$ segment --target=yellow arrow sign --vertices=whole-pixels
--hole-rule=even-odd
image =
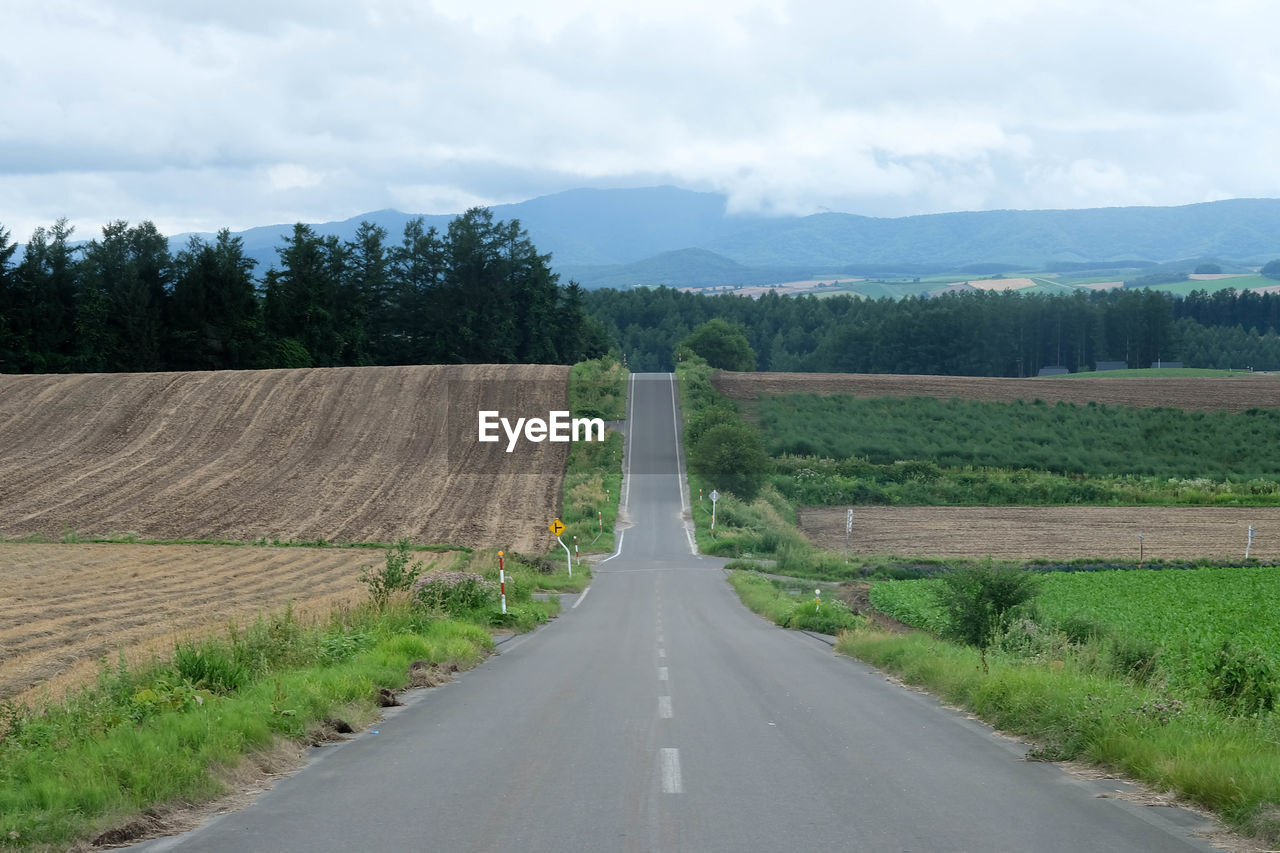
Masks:
[[[563,533],[566,528],[564,524],[557,518],[549,525],[549,529],[554,535],[558,537]]]

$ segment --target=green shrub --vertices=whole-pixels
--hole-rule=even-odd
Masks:
[[[759,490],[770,467],[770,462],[764,451],[758,430],[746,423],[739,421],[718,424],[709,428],[690,448],[689,457],[690,467],[709,481],[716,489],[723,489],[746,501],[752,500]]]
[[[1010,566],[996,565],[990,559],[981,563],[954,569],[941,576],[941,582],[934,590],[938,606],[944,613],[944,635],[985,651],[1004,628],[1013,608],[1033,600],[1037,590],[1038,578],[1030,572]]]
[[[464,615],[476,610],[493,607],[499,599],[499,586],[475,573],[459,571],[429,573],[414,584],[412,592],[414,600],[417,604],[430,610],[442,612],[452,615]]]
[[[1253,714],[1274,709],[1278,690],[1276,666],[1259,647],[1242,648],[1230,640],[1225,640],[1211,659],[1208,668],[1208,684],[1210,697],[1227,711],[1239,714]]]
[[[411,589],[423,569],[421,561],[410,562],[410,542],[406,539],[401,539],[391,548],[386,551],[384,566],[377,570],[367,567],[362,568],[359,581],[367,586],[375,607],[380,611],[385,609],[391,595],[396,592],[407,591]]]

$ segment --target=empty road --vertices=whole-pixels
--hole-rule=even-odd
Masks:
[[[417,693],[371,732],[317,751],[307,768],[281,782],[245,810],[222,816],[187,834],[137,845],[136,850],[223,851],[611,851],[1202,851],[1214,849],[1190,835],[1201,821],[1188,813],[1098,797],[1118,785],[1081,781],[1048,764],[1023,761],[1021,747],[923,695],[892,685],[873,669],[837,656],[821,640],[776,628],[741,607],[716,561],[694,554],[678,451],[673,378],[667,374],[639,374],[632,379],[621,545],[616,554],[597,565],[592,585],[552,625],[504,644],[501,655],[443,687]]]

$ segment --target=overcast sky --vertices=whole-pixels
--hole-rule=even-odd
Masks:
[[[1268,0],[1106,0],[830,0],[826,2],[658,0],[614,4],[604,0],[221,0],[199,4],[176,0],[6,0],[0,70],[0,225],[24,242],[34,227],[68,216],[84,239],[112,219],[153,220],[165,233],[340,218],[387,207],[418,213],[445,213],[581,187],[673,185],[727,193],[731,210],[805,214],[829,209],[884,217],[972,209],[1180,204],[1234,197],[1280,196],[1280,5]]]

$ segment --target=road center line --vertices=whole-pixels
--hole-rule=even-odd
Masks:
[[[659,696],[658,701],[659,716],[663,719],[671,719],[673,715],[671,700],[671,696]]]
[[[586,597],[591,587],[587,586],[579,596],[575,602],[571,607],[571,609],[576,609],[582,602]]]
[[[627,445],[625,455],[626,469],[623,474],[625,483],[622,504],[622,511],[629,510],[629,497],[631,481],[632,439],[635,431],[635,425],[633,417],[634,397],[634,383],[636,374],[632,372],[629,377],[630,385],[627,402],[626,416],[627,422]]]
[[[660,748],[660,758],[663,792],[671,794],[683,793],[683,786],[680,767],[679,750],[675,748]]]
[[[659,648],[658,651],[658,656],[661,660],[666,657],[665,649]]]
[[[658,667],[658,679],[661,681],[668,681],[668,667],[662,666],[664,667]]]
[[[676,413],[677,407],[675,375],[669,373],[673,410],[673,423],[676,452],[677,470],[676,475],[678,492],[681,500],[682,514],[682,522],[691,554],[697,555],[698,551],[691,519],[687,522],[684,517],[689,516],[690,509],[685,490],[686,480],[680,438],[680,430]]]

